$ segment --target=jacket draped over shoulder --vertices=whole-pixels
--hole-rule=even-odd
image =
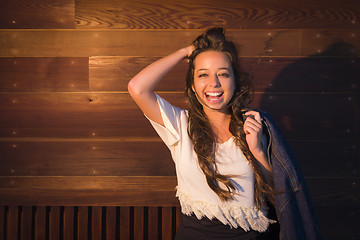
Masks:
[[[280,240],[315,240],[322,239],[320,232],[319,223],[310,194],[300,167],[290,147],[285,138],[276,124],[269,114],[265,112],[259,111],[268,134],[269,138],[269,144],[268,153],[273,175],[275,195],[275,207],[277,216],[280,226]]]

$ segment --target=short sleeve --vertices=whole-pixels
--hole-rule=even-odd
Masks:
[[[158,134],[165,144],[169,147],[177,143],[180,139],[180,134],[181,111],[184,111],[183,110],[172,105],[164,99],[159,96],[156,93],[157,101],[159,106],[162,119],[164,123],[165,127],[155,122],[150,119],[145,115],[145,116],[150,122]]]

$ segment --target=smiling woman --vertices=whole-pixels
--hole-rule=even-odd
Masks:
[[[246,75],[240,71],[237,51],[233,43],[226,40],[223,28],[209,29],[193,41],[191,45],[153,63],[136,75],[128,84],[129,93],[144,113],[171,152],[176,167],[177,183],[177,196],[180,202],[183,218],[175,239],[179,240],[184,239],[278,239],[280,235],[284,239],[320,239],[315,223],[315,216],[311,209],[305,209],[308,207],[289,206],[284,214],[280,212],[288,201],[287,197],[281,194],[288,193],[287,185],[282,184],[290,179],[301,177],[299,171],[293,170],[292,159],[277,159],[282,162],[290,162],[288,167],[291,171],[280,169],[278,162],[270,158],[274,155],[268,142],[274,141],[269,136],[278,136],[277,132],[270,133],[271,125],[270,118],[264,118],[264,113],[248,109],[252,96],[251,85]],[[174,106],[153,92],[155,87],[166,73],[186,57],[190,60],[186,81],[185,93],[188,104],[188,111]],[[281,226],[282,232],[278,233],[277,221]],[[292,210],[301,208],[301,215],[296,211]],[[307,199],[307,206],[311,206],[311,201]],[[281,146],[284,152],[288,151],[285,146]],[[293,172],[290,177],[285,172]],[[314,226],[310,228],[304,226],[309,224]],[[275,208],[278,215],[272,213]],[[296,222],[295,226],[290,224]]]

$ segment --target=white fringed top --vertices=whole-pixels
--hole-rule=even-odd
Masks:
[[[188,120],[187,111],[173,106],[162,98],[156,95],[165,127],[149,119],[154,128],[170,150],[173,159],[175,163],[178,184],[176,195],[179,199],[181,206],[182,213],[187,215],[194,214],[199,219],[205,216],[211,219],[216,218],[224,224],[234,228],[240,227],[247,231],[251,229],[261,232],[265,232],[270,223],[276,222],[267,218],[265,209],[257,209],[254,200],[254,174],[250,165],[242,152],[236,145],[232,138],[225,142],[217,145],[215,160],[218,170],[221,174],[235,176],[231,178],[236,188],[233,200],[223,202],[217,195],[208,185],[205,176],[199,166],[196,153],[194,152],[192,143],[187,132]]]

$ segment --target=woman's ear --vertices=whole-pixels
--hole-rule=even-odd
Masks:
[[[195,89],[193,84],[191,88],[194,93],[195,91]]]

